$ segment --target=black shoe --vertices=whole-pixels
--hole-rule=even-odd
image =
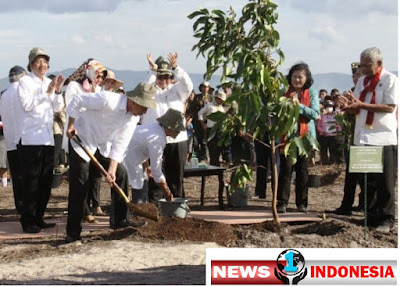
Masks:
[[[331,213],[339,215],[343,215],[350,216],[352,215],[352,211],[348,209],[338,208],[336,209],[331,211],[327,211],[327,213]]]
[[[140,228],[145,226],[149,223],[146,221],[138,221],[136,222],[128,220],[124,220],[115,225],[111,225],[111,228],[115,230],[115,229],[119,229],[129,227]]]
[[[74,242],[79,241],[81,240],[80,236],[75,236],[67,235],[66,239],[65,240],[66,243],[70,243]]]
[[[52,228],[56,226],[56,223],[47,223],[43,220],[41,220],[41,221],[37,223],[37,227],[38,226],[42,229],[48,228]]]
[[[306,213],[307,212],[307,208],[303,205],[299,205],[297,209],[298,209],[299,213],[300,212]]]
[[[278,205],[277,208],[277,212],[280,213],[286,213],[286,205]]]
[[[38,233],[42,230],[41,229],[39,226],[35,225],[31,225],[29,226],[28,226],[24,228],[23,229],[24,232],[27,233]]]

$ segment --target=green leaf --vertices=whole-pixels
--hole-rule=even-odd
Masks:
[[[207,116],[207,119],[209,119],[215,122],[222,121],[226,119],[228,115],[225,113],[218,111],[216,112],[215,112]]]

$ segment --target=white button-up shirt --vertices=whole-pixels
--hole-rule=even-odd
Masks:
[[[397,128],[396,109],[397,109],[399,93],[398,80],[396,76],[383,69],[378,83],[375,89],[375,103],[378,104],[397,105],[392,113],[374,112],[374,119],[372,125],[372,129],[366,125],[366,120],[368,111],[362,108],[356,117],[354,137],[354,145],[372,145],[376,146],[397,145]],[[364,87],[363,83],[365,76],[362,76],[358,81],[354,91],[355,98],[359,98]],[[365,98],[366,103],[371,103],[372,92],[368,92]]]
[[[12,151],[17,149],[17,145],[20,138],[19,129],[20,131],[20,121],[23,117],[24,113],[21,103],[19,99],[17,90],[18,88],[19,82],[13,82],[6,91],[3,92],[0,99],[0,114],[2,119],[3,125],[3,129],[6,146],[7,151]]]
[[[65,102],[66,106],[68,106],[74,96],[82,94],[87,93],[83,88],[82,84],[79,84],[81,83],[74,81],[72,81],[68,83],[65,93]],[[64,127],[64,131],[63,138],[62,147],[68,154],[68,139],[66,135],[67,127],[67,123]],[[101,87],[100,86],[96,86],[95,92],[99,92],[101,91]],[[68,116],[66,116],[66,121],[64,122],[68,123]],[[83,107],[82,112],[84,109]]]
[[[156,85],[156,90],[157,88],[155,99],[157,107],[156,109],[148,109],[146,113],[142,117],[142,124],[147,124],[157,122],[156,119],[161,116],[165,114],[168,109],[171,108],[179,111],[183,113],[185,112],[185,103],[189,96],[193,88],[193,84],[188,74],[181,68],[178,65],[173,71],[174,75],[174,79],[178,83],[171,84],[163,90]],[[188,139],[187,132],[182,130],[175,139],[167,136],[167,143],[175,143],[184,141]],[[149,84],[155,84],[156,78],[156,71],[150,71],[148,77],[145,81]]]
[[[205,120],[204,118],[211,114],[216,112],[219,111],[225,113],[225,110],[222,105],[217,105],[216,102],[212,102],[207,104],[202,108],[199,110],[198,115],[198,119],[203,121]],[[215,122],[210,120],[207,120],[207,125],[206,123],[207,128],[212,128],[215,124]]]
[[[18,93],[24,112],[21,119],[19,132],[22,145],[50,145],[54,146],[53,123],[53,112],[60,112],[64,106],[64,101],[62,95],[53,93],[50,97],[47,93],[48,87],[51,81],[48,77],[44,77],[43,81],[32,72],[26,76],[22,77],[19,82],[18,89]]]
[[[140,118],[127,112],[127,96],[107,91],[102,91],[99,93],[91,93],[74,96],[67,108],[66,112],[71,117],[75,118],[75,127],[81,140],[91,153],[95,153],[96,149],[105,157],[115,160],[120,163],[138,122]],[[74,149],[85,161],[91,160],[82,149],[72,140],[71,144]]]
[[[123,163],[127,170],[130,184],[134,190],[143,188],[144,178],[143,168],[142,163],[150,158],[150,162],[153,176],[155,182],[159,184],[162,180],[166,181],[165,177],[162,171],[163,152],[167,142],[164,128],[163,128],[158,122],[146,125],[141,125],[137,127],[127,149]]]

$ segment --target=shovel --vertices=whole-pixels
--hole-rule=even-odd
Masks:
[[[159,220],[158,211],[156,214],[152,214],[139,208],[138,206],[130,202],[128,198],[122,189],[114,182],[113,181],[112,186],[112,187],[123,199],[128,208],[130,209],[136,214],[143,217],[150,219],[154,221],[158,221]],[[84,146],[81,140],[78,136],[79,135],[73,135],[72,140],[79,145],[90,158],[95,165],[106,178],[108,175],[107,171],[104,168],[98,161],[94,155]]]

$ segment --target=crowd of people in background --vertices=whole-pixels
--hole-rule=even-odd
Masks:
[[[109,173],[105,179],[111,185],[114,181],[128,194],[131,185],[132,197],[144,192],[147,200],[154,202],[163,197],[170,201],[175,197],[184,197],[183,178],[185,168],[192,157],[197,157],[199,161],[215,166],[223,165],[230,167],[245,161],[256,170],[255,198],[266,199],[267,185],[271,178],[272,153],[270,148],[259,141],[267,142],[268,135],[255,140],[239,128],[228,144],[220,145],[220,134],[210,136],[216,123],[206,117],[216,112],[236,115],[241,107],[234,101],[228,101],[234,87],[228,83],[222,83],[214,90],[208,81],[201,82],[197,94],[189,75],[178,63],[178,53],[169,53],[167,60],[159,56],[155,61],[148,53],[149,73],[133,91],[125,92],[121,81],[99,61],[90,58],[66,79],[61,75],[45,76],[49,68],[50,57],[42,48],[31,49],[28,58],[28,71],[19,66],[11,67],[9,75],[10,87],[2,93],[0,100],[0,113],[2,120],[0,139],[0,174],[3,186],[7,186],[7,168],[10,172],[16,209],[20,216],[23,232],[36,233],[55,224],[45,222],[43,218],[50,196],[53,173],[69,171],[67,242],[80,241],[81,221],[96,222],[93,215],[104,215],[101,205],[100,190],[102,175],[82,148],[76,143],[77,137],[96,157]],[[383,58],[378,48],[369,48],[362,52],[359,62],[351,63],[354,87],[342,93],[338,89],[314,91],[311,71],[306,63],[301,62],[292,66],[287,76],[288,89],[281,93],[300,109],[296,135],[302,137],[308,135],[319,141],[319,161],[315,161],[318,151],[312,150],[309,155],[298,155],[296,165],[282,153],[276,155],[278,166],[278,213],[286,213],[291,191],[292,175],[295,175],[295,203],[299,212],[308,212],[308,166],[347,164],[342,206],[330,212],[351,216],[357,183],[363,187],[361,174],[349,174],[349,145],[383,146],[384,173],[369,177],[368,210],[369,222],[383,232],[389,232],[394,226],[394,190],[397,162],[397,105],[398,91],[397,78],[383,68]],[[126,205],[113,191],[109,224],[114,229],[128,226],[141,227],[146,223],[130,221]],[[358,210],[365,205],[364,196],[360,195]]]

